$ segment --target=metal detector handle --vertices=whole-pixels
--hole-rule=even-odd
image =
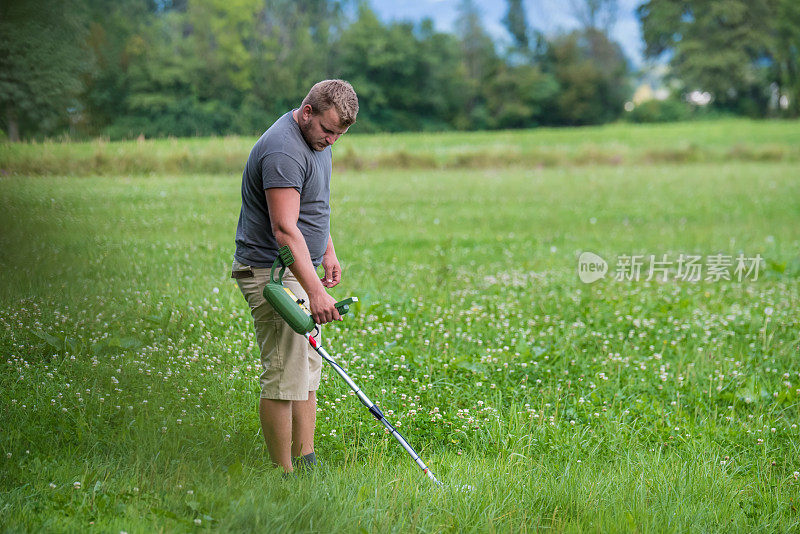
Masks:
[[[283,276],[287,268],[294,263],[294,259],[291,250],[288,245],[285,245],[279,249],[277,256],[272,266],[269,277],[269,281],[277,284],[282,285]],[[276,269],[279,269],[278,276],[275,276]]]
[[[349,297],[349,298],[342,300],[338,302],[334,305],[339,313],[341,315],[345,315],[349,310],[349,306],[353,303],[358,301],[358,297]]]

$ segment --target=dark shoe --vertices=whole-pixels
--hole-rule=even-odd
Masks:
[[[315,472],[319,472],[321,465],[317,459],[314,452],[310,453],[293,459],[294,470],[300,474],[310,474]]]

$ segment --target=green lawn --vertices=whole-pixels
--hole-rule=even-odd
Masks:
[[[434,488],[331,370],[323,369],[316,451],[327,469],[317,477],[286,480],[270,467],[258,424],[258,356],[247,307],[228,273],[239,206],[240,173],[135,173],[0,177],[0,403],[0,527],[3,531],[136,532],[213,530],[233,532],[614,532],[784,532],[800,529],[800,317],[800,183],[795,160],[734,158],[727,161],[497,166],[343,170],[334,174],[332,232],[345,274],[335,297],[358,296],[361,301],[343,323],[325,328],[325,345],[416,448],[445,486]],[[722,122],[695,129],[680,125],[499,133],[344,137],[341,149],[371,158],[387,148],[440,155],[464,149],[479,154],[515,141],[563,146],[565,151],[616,150],[622,154],[683,143],[727,153],[740,141],[756,146],[799,144],[799,123],[754,123],[746,132]],[[677,261],[680,255],[764,257],[757,279],[706,281],[616,281],[614,273],[620,255],[653,255]],[[605,279],[584,285],[577,274],[580,252],[594,251],[610,263]],[[95,144],[51,145],[72,169]],[[231,140],[177,140],[177,148],[206,143],[212,153],[223,153]],[[31,148],[5,145],[3,160]]]

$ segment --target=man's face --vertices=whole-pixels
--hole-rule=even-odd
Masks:
[[[346,132],[348,128],[341,126],[339,116],[334,107],[332,107],[322,113],[316,114],[312,113],[311,107],[307,105],[299,110],[298,117],[298,123],[307,144],[315,151],[322,151],[328,146],[332,145],[340,136]]]

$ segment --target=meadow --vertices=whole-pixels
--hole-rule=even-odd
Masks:
[[[596,128],[510,132],[345,136],[335,150],[331,232],[345,273],[333,296],[360,298],[344,322],[324,327],[324,345],[414,446],[444,485],[434,487],[329,368],[322,369],[316,444],[323,472],[286,481],[269,464],[257,417],[259,361],[249,311],[229,273],[240,200],[241,167],[254,138],[3,145],[0,149],[0,401],[0,530],[7,532],[783,532],[800,530],[800,180],[800,122],[721,121],[657,126],[614,125]],[[605,277],[591,284],[580,281],[577,258],[589,250],[609,262]],[[699,256],[704,268],[698,281],[680,279],[680,258]],[[639,277],[625,276],[619,265],[638,255],[644,264]],[[761,258],[757,272],[735,272],[738,257]],[[717,255],[733,261],[723,276],[708,267]],[[667,267],[649,277],[650,255]]]

